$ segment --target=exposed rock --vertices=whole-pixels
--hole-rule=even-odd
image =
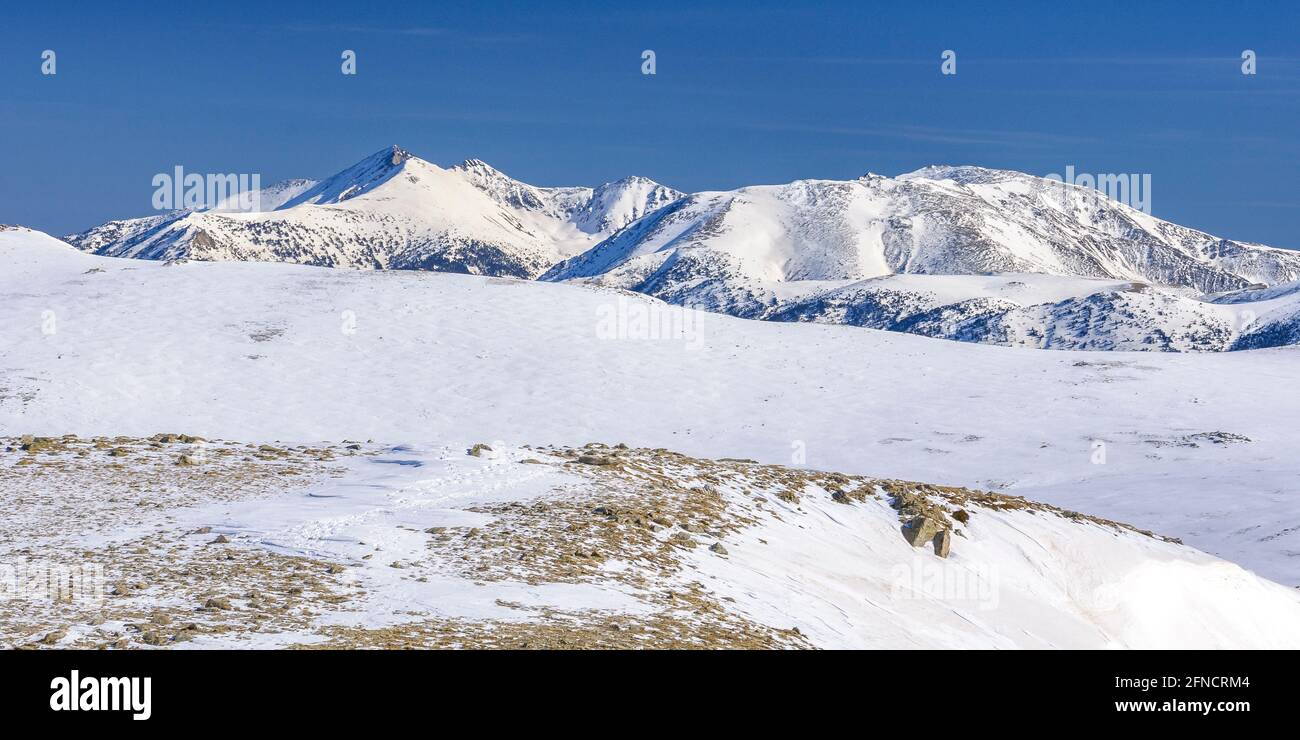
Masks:
[[[915,547],[919,547],[930,541],[940,530],[940,523],[926,516],[917,516],[910,520],[903,528],[903,533],[909,544]]]
[[[935,554],[942,558],[947,558],[951,550],[952,534],[950,530],[944,529],[935,534],[932,541]]]
[[[728,555],[728,551],[719,541],[709,547],[709,550],[719,555]]]
[[[1202,441],[1220,445],[1226,445],[1236,443],[1248,443],[1252,441],[1250,438],[1243,435],[1220,431],[1213,431],[1188,435],[1186,439],[1193,442]]]
[[[487,444],[477,443],[467,450],[467,455],[478,457],[483,457],[485,452],[492,452],[493,448]]]
[[[59,441],[53,438],[45,437],[37,437],[23,436],[20,448],[24,451],[31,453],[36,453],[46,451],[53,451],[58,449],[62,446]]]
[[[192,444],[204,441],[202,438],[184,434],[159,433],[150,438],[150,441],[165,444],[179,443],[186,444]]]

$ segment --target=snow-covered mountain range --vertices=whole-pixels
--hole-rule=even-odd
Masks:
[[[747,318],[848,324],[964,341],[1042,348],[1218,351],[1294,343],[1300,326],[1300,252],[1229,240],[1163,221],[1108,198],[1099,191],[1015,172],[971,167],[930,167],[893,178],[870,174],[853,181],[812,180],[687,195],[637,176],[595,187],[532,187],[474,159],[445,170],[392,146],[321,182],[297,180],[265,189],[260,212],[186,211],[109,223],[66,238],[77,247],[101,255],[164,259],[272,261],[355,268],[431,270],[585,283],[636,291],[673,303]]]
[[[475,159],[444,170],[395,146],[376,153],[323,181],[292,181],[267,188],[275,197],[263,197],[259,212],[190,211],[112,222],[66,238],[76,246],[100,255],[169,260],[185,259],[289,262],[333,267],[433,270],[526,278],[535,277],[559,260],[589,248],[628,223],[682,194],[642,178],[629,178],[595,188],[577,187],[543,188],[519,182]]]
[[[1291,335],[1274,327],[1294,324],[1300,304],[1282,299],[1256,306],[1217,295],[1300,280],[1300,253],[1226,240],[1156,219],[1089,189],[1014,172],[967,167],[931,167],[893,179],[870,174],[851,182],[815,180],[691,195],[636,222],[599,245],[552,268],[541,279],[589,282],[647,293],[667,301],[752,318],[844,323],[967,341],[1038,347],[1094,349],[1212,350],[1271,345]]]

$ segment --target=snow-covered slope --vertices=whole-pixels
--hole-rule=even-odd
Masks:
[[[58,609],[28,599],[0,599],[0,646],[261,648],[305,645],[340,647],[743,648],[1292,648],[1300,645],[1300,599],[1294,591],[1173,541],[1119,524],[1014,498],[960,489],[680,455],[670,451],[588,445],[578,449],[499,445],[474,456],[454,445],[246,444],[173,435],[145,439],[60,437],[20,451],[16,439],[0,437],[0,494],[23,497],[24,505],[0,521],[0,554],[10,563],[33,551],[70,563],[93,557],[114,584],[106,599],[72,599]],[[939,532],[940,547],[907,536],[918,510]],[[117,453],[106,466],[106,445]]]
[[[1294,315],[1300,301],[1281,299],[1270,302],[1250,300],[1250,292],[1235,303],[1205,300],[1187,289],[1159,288],[1146,283],[1026,274],[966,276],[900,274],[813,292],[809,297],[792,297],[760,317],[775,320],[846,324],[956,340],[1013,346],[1058,349],[1166,351],[1219,351],[1241,348],[1274,319],[1260,321],[1257,316]],[[1269,347],[1295,342],[1278,341]]]
[[[1209,354],[1047,352],[951,342],[853,327],[749,321],[670,307],[646,297],[566,285],[427,273],[378,273],[243,263],[166,264],[92,257],[29,231],[0,233],[0,332],[0,433],[143,435],[167,429],[228,439],[440,441],[461,445],[497,440],[518,444],[583,444],[595,440],[674,449],[701,457],[734,457],[1009,492],[1160,532],[1289,584],[1300,584],[1292,553],[1300,549],[1300,500],[1291,494],[1300,458],[1300,395],[1287,391],[1294,379],[1297,348]]]
[[[212,212],[256,212],[277,210],[318,185],[317,181],[306,179],[289,179],[260,189],[248,194],[229,195],[225,200],[208,210]]]
[[[1240,316],[1245,328],[1234,342],[1232,349],[1252,349],[1300,344],[1300,281],[1266,288],[1247,289],[1214,296],[1213,302],[1233,309]]]
[[[114,598],[107,621],[50,632],[53,645],[114,638],[202,646],[333,643],[342,645],[535,644],[553,633],[572,644],[711,644],[849,647],[1295,647],[1300,628],[1298,595],[1195,547],[1293,584],[1299,503],[1288,494],[1300,455],[1300,399],[1284,390],[1293,375],[1297,349],[1207,355],[1050,353],[948,342],[848,327],[749,321],[667,307],[647,297],[550,284],[449,274],[342,271],[278,264],[140,262],[90,256],[34,231],[0,231],[0,433],[58,436],[42,453],[7,449],[1,482],[29,502],[6,521],[26,547],[68,555],[97,548],[126,574],[158,565],[157,551],[190,574]],[[993,488],[1184,538],[1186,545],[1016,498],[902,483],[898,479]],[[901,525],[919,512],[956,532],[948,558],[908,543]],[[127,629],[151,610],[181,610],[196,627]],[[310,612],[268,610],[295,583],[314,594]],[[143,439],[163,429],[240,442],[169,445]],[[141,508],[118,477],[169,481]],[[353,454],[334,473],[300,481],[322,461]],[[265,612],[267,626],[250,631],[248,615]],[[632,446],[565,449],[597,440]],[[216,607],[205,589],[233,595]],[[665,335],[642,332],[651,325],[680,328]],[[750,458],[783,467],[702,458]],[[341,440],[388,440],[378,449]],[[125,494],[85,495],[99,485]],[[104,509],[88,522],[82,505]],[[476,441],[492,450],[467,457]]]
[[[191,209],[182,209],[145,217],[111,221],[67,238],[83,250],[95,253],[108,253],[132,256],[140,252],[137,246],[169,241],[174,238],[177,230],[184,227],[175,225],[202,211]],[[232,213],[270,211],[281,207],[317,185],[316,181],[301,179],[291,179],[245,194],[232,195],[207,212],[216,213]]]
[[[168,260],[272,261],[355,268],[436,270],[532,278],[559,260],[588,248],[615,229],[676,192],[652,184],[614,183],[595,191],[589,188],[540,188],[521,183],[474,159],[445,170],[392,146],[318,183],[294,181],[271,188],[260,212],[180,212],[110,223],[67,238],[78,247],[102,255]]]

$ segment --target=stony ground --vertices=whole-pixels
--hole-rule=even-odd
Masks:
[[[486,516],[486,525],[425,528],[425,554],[387,563],[405,583],[452,578],[475,584],[595,584],[631,595],[641,607],[628,613],[540,606],[497,600],[510,618],[455,619],[414,611],[391,625],[365,625],[338,618],[363,608],[367,583],[348,577],[349,569],[368,564],[293,555],[180,523],[180,513],[198,506],[297,495],[345,473],[348,457],[377,454],[380,446],[352,441],[316,446],[241,443],[161,433],[151,438],[0,438],[0,498],[8,515],[0,520],[0,565],[7,567],[6,598],[0,599],[0,644],[8,647],[157,648],[189,643],[235,647],[386,648],[797,648],[810,646],[800,631],[759,624],[739,613],[696,577],[691,557],[728,557],[727,538],[764,521],[805,516],[801,503],[809,496],[852,507],[876,498],[897,510],[900,536],[943,557],[971,518],[982,511],[1026,508],[1119,529],[1121,525],[998,494],[757,464],[743,460],[698,460],[665,450],[589,445],[583,448],[529,448],[506,464],[548,467],[565,473],[565,483],[544,497],[469,506],[464,511]],[[94,574],[79,581],[56,577],[48,589],[50,573]],[[492,449],[476,445],[467,454],[490,457]]]
[[[335,455],[359,454],[345,446],[316,448],[241,444],[162,433],[151,438],[0,438],[0,496],[9,515],[0,520],[0,565],[4,565],[8,598],[0,599],[0,644],[11,646],[126,647],[183,643],[197,636],[282,631],[305,627],[322,606],[344,597],[330,582],[330,564],[229,545],[225,538],[200,528],[176,528],[175,511],[206,503],[275,496],[329,476]]]

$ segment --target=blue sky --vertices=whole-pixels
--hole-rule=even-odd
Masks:
[[[1107,2],[1062,4],[705,2],[371,3],[319,1],[308,3],[9,4],[0,28],[0,220],[62,234],[110,219],[149,214],[153,175],[181,165],[191,172],[260,172],[264,183],[291,177],[323,177],[393,142],[441,165],[479,157],[517,178],[540,185],[589,184],[639,173],[686,191],[815,178],[849,179],[868,171],[892,175],[934,163],[983,165],[1044,174],[1065,171],[1152,174],[1154,215],[1229,237],[1300,249],[1300,3]],[[1258,75],[1240,74],[1242,49],[1258,52]],[[358,75],[340,74],[341,50],[357,51]],[[43,49],[57,51],[57,75],[39,74]],[[657,75],[640,75],[642,49],[657,52]],[[957,76],[940,75],[940,53],[957,52]]]

